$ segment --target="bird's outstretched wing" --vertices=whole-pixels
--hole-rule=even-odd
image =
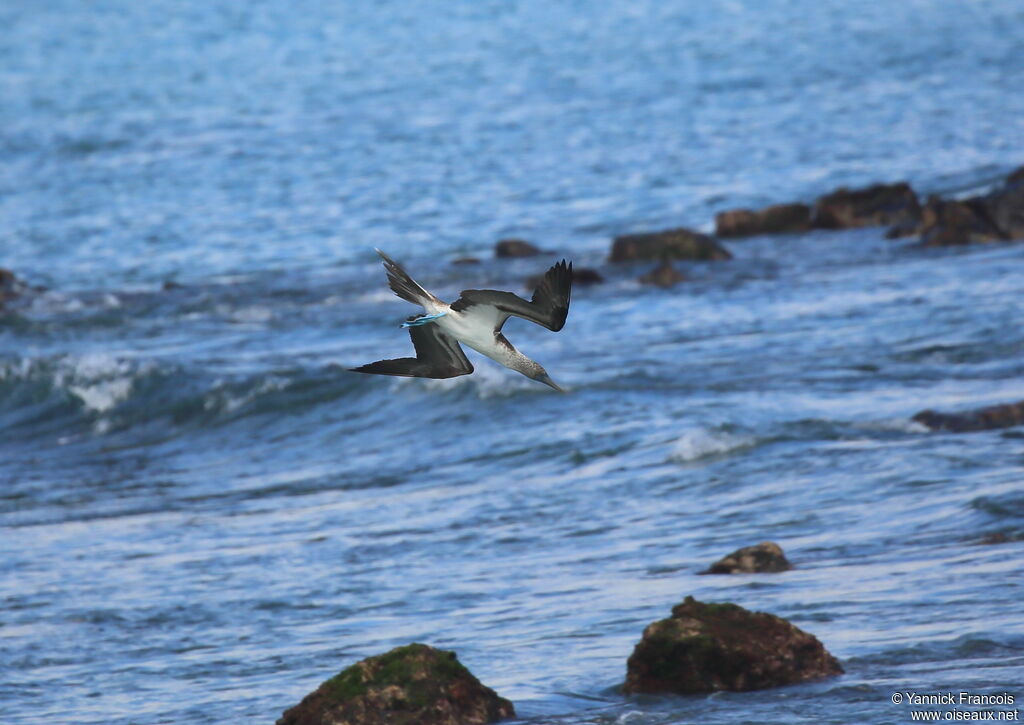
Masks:
[[[451,310],[473,316],[490,317],[495,331],[499,331],[509,316],[518,316],[557,332],[564,326],[569,309],[572,281],[572,264],[562,260],[547,271],[529,302],[510,292],[491,290],[463,290],[459,298],[451,306]]]
[[[351,370],[357,372],[372,374],[443,379],[472,373],[474,368],[456,340],[442,331],[436,324],[425,324],[408,328],[416,353],[416,358],[403,358],[377,361]]]

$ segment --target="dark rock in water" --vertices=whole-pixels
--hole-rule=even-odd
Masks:
[[[1004,532],[995,532],[985,536],[976,543],[983,545],[994,545],[1024,541],[1024,534],[1008,534]]]
[[[578,268],[574,267],[572,274],[573,283],[583,285],[598,284],[604,282],[604,277],[594,269],[583,267]]]
[[[680,272],[666,259],[661,262],[658,266],[651,271],[639,277],[638,281],[644,284],[654,285],[664,288],[669,288],[680,282],[684,281],[687,278]]]
[[[786,558],[780,546],[773,542],[763,542],[757,545],[741,548],[737,550],[713,564],[701,574],[769,573],[783,572],[793,568]]]
[[[572,271],[572,280],[574,285],[585,286],[604,282],[604,278],[600,273],[593,269],[584,267],[574,267]],[[526,289],[532,290],[536,288],[544,278],[543,274],[530,276],[525,282]]]
[[[716,217],[716,237],[739,237],[768,234],[794,233],[807,232],[811,227],[811,209],[808,205],[799,203],[773,205],[757,211],[746,209],[736,209],[718,213]]]
[[[840,674],[844,671],[839,663],[816,638],[781,618],[767,613],[752,612],[734,604],[709,604],[688,597],[673,609],[671,617],[650,624],[628,660],[624,691],[628,693],[661,693],[694,694],[721,690],[747,691],[793,684]]]
[[[922,244],[926,246],[948,246],[1024,239],[1024,166],[1009,176],[1003,186],[986,195],[957,200],[944,200],[935,196],[929,198],[924,208],[919,229]]]
[[[451,261],[451,264],[456,265],[473,265],[480,264],[481,260],[475,257],[460,257]]]
[[[171,280],[165,280],[162,286],[162,291],[172,291],[182,289],[183,285],[175,281]]]
[[[518,239],[506,239],[498,241],[495,247],[495,256],[499,258],[518,258],[534,256],[541,254],[542,250],[529,242]]]
[[[813,227],[827,229],[840,229],[870,226],[896,226],[919,222],[921,214],[921,208],[917,196],[908,183],[880,184],[865,188],[853,190],[841,188],[818,199],[814,206],[812,219]]]
[[[614,239],[609,261],[619,262],[643,260],[685,259],[690,260],[724,260],[731,259],[732,255],[712,237],[684,228],[679,228],[660,232],[625,235],[619,236]]]
[[[959,200],[944,200],[936,196],[931,196],[923,209],[920,227],[921,241],[925,246],[945,246],[984,242],[999,241],[1007,238],[990,218],[983,202],[978,198]]]
[[[14,299],[20,295],[26,285],[18,279],[14,273],[9,270],[4,268],[0,268],[0,308],[2,308],[5,302]]]
[[[1024,165],[1010,175],[1002,187],[984,197],[983,201],[988,217],[1007,239],[1024,239]]]
[[[283,714],[276,725],[481,725],[516,716],[513,705],[483,685],[458,661],[454,652],[440,650],[421,644],[411,644],[361,661],[321,684],[319,688]]]
[[[912,222],[908,222],[890,227],[886,232],[884,236],[888,239],[895,239],[919,235],[920,224]]]
[[[933,430],[942,430],[954,432],[967,432],[1011,427],[1024,424],[1024,400],[1013,403],[991,406],[961,413],[943,413],[930,410],[922,411],[913,416],[913,420],[924,425]]]

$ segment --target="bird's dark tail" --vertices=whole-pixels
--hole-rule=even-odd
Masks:
[[[423,306],[428,302],[441,303],[441,301],[422,287],[399,265],[380,249],[374,250],[382,257],[390,288],[401,299]]]

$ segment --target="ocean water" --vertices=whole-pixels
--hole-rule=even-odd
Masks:
[[[450,649],[530,723],[910,722],[910,706],[892,704],[894,691],[1008,693],[1024,700],[1023,544],[979,545],[987,534],[1024,535],[1024,434],[1019,428],[963,435],[928,432],[909,421],[922,408],[957,410],[1024,398],[1024,244],[926,250],[873,229],[731,241],[732,262],[679,264],[690,280],[667,292],[635,282],[649,266],[606,263],[612,235],[684,225],[708,229],[717,210],[813,198],[838,186],[908,179],[922,194],[982,190],[1024,161],[1024,6],[1015,0],[877,2],[536,2],[378,3],[76,2],[0,3],[0,263],[37,288],[0,310],[0,701],[4,723],[267,723],[348,663],[415,640]],[[473,354],[474,375],[440,382],[353,375],[345,368],[409,351],[400,321],[415,310],[388,292],[373,246],[392,253],[428,288],[449,299],[468,286],[514,289],[561,257],[600,270],[607,282],[575,290],[567,326],[558,335],[516,319],[504,332],[572,392],[563,396]],[[693,697],[624,697],[617,690],[642,629],[688,595],[778,614],[819,637],[847,671],[837,679],[761,692]],[[797,568],[784,574],[702,578],[695,573],[732,550],[767,539],[780,543]],[[515,261],[492,260],[491,245],[503,236],[527,237],[552,253]],[[449,264],[464,254],[483,258],[475,267]]]

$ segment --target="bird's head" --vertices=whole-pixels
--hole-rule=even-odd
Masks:
[[[529,375],[532,379],[545,384],[560,392],[564,393],[568,392],[555,383],[541,365],[534,363],[530,370]]]

